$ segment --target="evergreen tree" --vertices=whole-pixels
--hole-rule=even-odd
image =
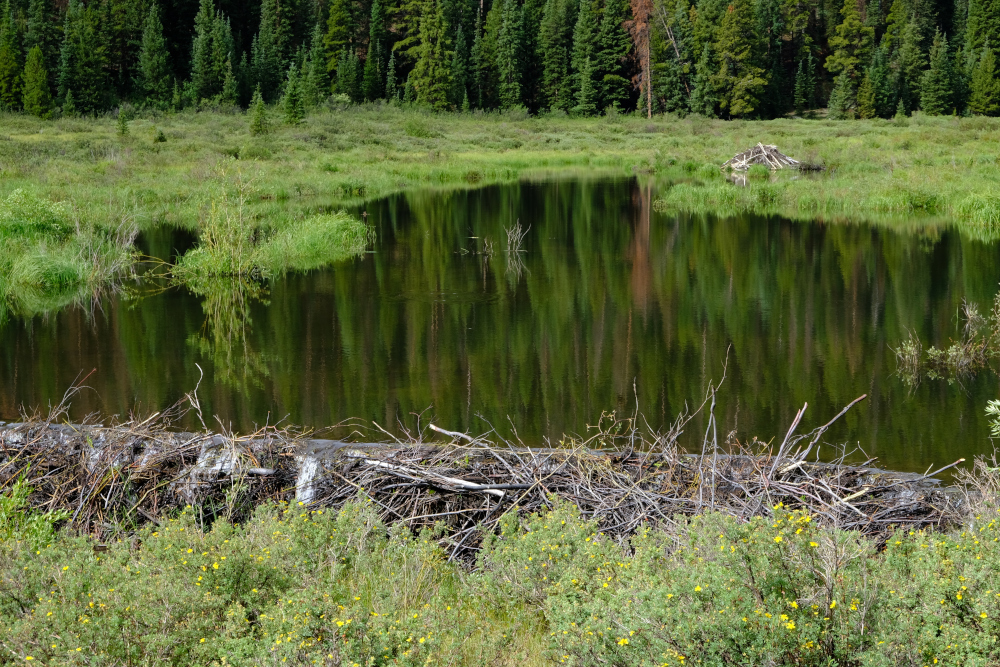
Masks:
[[[891,73],[889,69],[887,55],[881,47],[875,50],[871,64],[867,69],[865,75],[871,86],[871,98],[873,117],[890,118],[894,111],[894,97],[892,88]]]
[[[23,107],[25,112],[41,118],[47,118],[50,114],[52,104],[47,71],[45,66],[44,57],[41,47],[36,44],[29,52],[26,62],[23,79]]]
[[[450,71],[448,59],[447,26],[445,22],[443,0],[427,0],[425,12],[420,20],[419,58],[408,80],[416,95],[417,102],[437,110],[445,110],[448,104],[449,76]]]
[[[906,8],[903,0],[894,0],[886,20],[886,25],[880,45],[886,52],[887,54],[891,54],[902,45],[903,33],[908,22]]]
[[[251,136],[260,136],[268,133],[269,129],[269,125],[267,117],[266,108],[259,84],[258,84],[253,95],[249,109],[250,121],[249,129]]]
[[[343,94],[348,95],[353,102],[357,103],[362,101],[361,80],[361,68],[360,61],[354,50],[341,55],[337,72],[337,92]]]
[[[24,48],[29,51],[37,45],[42,51],[46,71],[53,71],[58,65],[58,59],[59,43],[57,18],[54,13],[54,3],[50,0],[29,0],[28,7],[27,27],[24,39]]]
[[[573,73],[573,90],[577,107],[579,107],[580,92],[584,86],[584,76],[591,79],[586,83],[588,91],[589,105],[596,107],[598,92],[594,83],[594,66],[597,60],[597,47],[598,13],[600,9],[599,0],[581,0],[579,13],[577,11],[576,25],[573,29],[573,59],[572,63]],[[577,109],[573,109],[578,113],[585,113]]]
[[[966,24],[966,46],[978,52],[988,44],[993,51],[995,57],[1000,57],[1000,0],[968,0],[968,14]]]
[[[87,113],[107,109],[109,101],[109,87],[105,70],[105,49],[98,27],[99,17],[95,8],[85,6],[78,0],[71,0],[64,21],[63,43],[60,50],[59,89],[59,100],[65,100],[67,92],[72,88],[75,111]]]
[[[596,40],[593,78],[599,83],[597,104],[600,111],[610,106],[624,108],[630,96],[631,83],[625,68],[625,63],[632,49],[632,42],[625,24],[628,8],[628,0],[605,0],[605,5]]]
[[[218,97],[220,104],[235,106],[238,102],[238,98],[239,92],[237,79],[233,71],[231,59],[227,58],[225,73],[223,79],[222,88]]]
[[[456,31],[453,55],[451,65],[451,86],[448,98],[451,106],[457,109],[461,108],[463,101],[467,96],[466,79],[468,68],[468,52],[463,27],[459,25]]]
[[[826,69],[832,73],[837,74],[846,71],[851,78],[857,78],[860,64],[868,59],[874,38],[874,29],[862,23],[856,0],[845,0],[841,13],[843,20],[836,28],[836,36],[829,39],[829,47],[835,51],[826,59]]]
[[[875,89],[869,74],[867,70],[858,89],[857,98],[857,116],[862,119],[870,119],[877,116],[875,93]]]
[[[23,68],[19,43],[10,0],[6,1],[0,9],[1,14],[0,19],[0,109],[10,111],[20,110],[22,102],[21,74]]]
[[[363,92],[366,99],[371,101],[382,98],[384,94],[384,53],[386,49],[386,19],[382,3],[378,0],[373,0],[370,13],[368,50],[363,75]]]
[[[835,120],[842,120],[850,118],[853,114],[856,101],[856,92],[853,81],[847,69],[843,69],[837,77],[828,104],[828,118]]]
[[[471,104],[477,108],[485,108],[485,94],[487,66],[485,62],[484,44],[482,33],[482,14],[480,10],[477,15],[474,31],[472,46],[470,50],[470,73],[468,80],[472,95]]]
[[[761,95],[767,82],[764,70],[758,65],[759,57],[755,51],[758,44],[751,0],[734,0],[720,27],[716,50],[721,65],[717,78],[717,87],[721,94],[720,107],[731,117],[743,117],[753,115],[759,106]]]
[[[259,29],[254,39],[251,56],[251,66],[255,83],[260,86],[266,100],[272,100],[278,95],[285,59],[285,50],[290,46],[287,42],[288,24],[278,0],[262,0]]]
[[[328,96],[329,86],[329,80],[326,67],[327,61],[323,41],[323,33],[320,26],[317,22],[313,30],[310,46],[303,64],[303,69],[301,82],[303,93],[303,98],[307,108],[315,107]]]
[[[761,42],[761,65],[767,82],[761,95],[759,109],[761,114],[771,117],[783,115],[788,109],[787,83],[783,55],[785,28],[784,17],[780,0],[760,0],[756,7],[757,33]]]
[[[352,48],[355,29],[355,23],[352,8],[352,0],[332,0],[327,21],[327,28],[323,43],[327,58],[327,72],[332,73],[338,71],[341,54]]]
[[[543,107],[568,111],[573,105],[570,54],[572,44],[574,61],[578,50],[584,54],[580,57],[588,59],[592,57],[594,35],[596,31],[596,21],[593,16],[591,0],[584,0],[578,16],[574,32],[570,32],[568,9],[569,0],[547,0],[543,12],[538,43],[540,56],[542,63],[541,86],[541,103]],[[574,68],[579,72],[583,68]]]
[[[396,101],[398,97],[397,77],[395,63],[395,51],[390,56],[387,68],[386,87],[386,98],[390,101]]]
[[[522,104],[522,91],[521,82],[523,50],[522,19],[521,9],[515,0],[497,0],[503,3],[502,23],[497,38],[497,47],[496,54],[499,77],[499,95],[501,107],[505,109]]]
[[[159,11],[155,2],[151,6],[144,25],[137,72],[137,87],[146,100],[146,103],[164,109],[169,101],[171,90],[171,79],[166,42],[163,35],[163,28],[159,18]]]
[[[282,107],[284,118],[286,123],[292,125],[300,123],[305,117],[305,107],[300,86],[299,68],[293,63],[289,68],[284,88],[284,96],[282,102]]]
[[[951,59],[948,48],[947,38],[937,30],[930,53],[930,67],[923,75],[920,94],[921,108],[929,115],[945,115],[953,112],[955,108],[954,91],[954,78]]]
[[[907,113],[914,110],[920,97],[921,78],[924,70],[926,61],[925,54],[920,50],[919,37],[916,24],[909,22],[904,29],[900,45],[893,63],[893,68],[896,74],[895,80],[896,100],[902,102]]]
[[[1000,115],[1000,80],[997,76],[995,55],[987,43],[983,47],[981,56],[972,74],[970,85],[969,109],[971,113],[979,115],[992,116]]]
[[[220,91],[222,80],[216,76],[216,69],[214,61],[213,35],[216,19],[214,0],[201,0],[194,24],[195,36],[192,45],[191,70],[191,81],[192,93],[195,100],[207,99],[212,97]]]
[[[573,110],[577,114],[584,116],[589,116],[594,115],[597,111],[595,99],[592,68],[589,58],[583,64],[580,74],[581,85],[577,95],[577,103]]]
[[[794,92],[794,106],[796,115],[800,116],[804,116],[808,102],[806,64],[806,59],[799,59],[795,81]]]
[[[72,117],[76,115],[77,111],[73,95],[71,90],[66,90],[65,96],[62,107],[62,114],[68,117]]]
[[[703,47],[702,54],[695,66],[695,74],[691,96],[690,108],[692,112],[706,116],[715,116],[718,103],[718,96],[713,83],[715,67],[714,55],[709,44],[705,43]]]

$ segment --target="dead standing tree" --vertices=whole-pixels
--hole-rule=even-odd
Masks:
[[[639,77],[639,83],[640,93],[645,84],[647,111],[647,117],[651,119],[652,101],[651,76],[650,21],[653,11],[653,5],[652,0],[630,0],[633,19],[624,23],[633,40],[636,50],[636,56],[640,63],[641,71]]]

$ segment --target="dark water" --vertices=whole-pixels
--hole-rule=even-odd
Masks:
[[[284,416],[292,423],[323,427],[350,418],[396,430],[400,421],[413,427],[415,411],[447,428],[482,432],[488,421],[508,435],[513,423],[526,444],[586,431],[604,410],[641,411],[653,427],[665,426],[685,404],[697,404],[710,380],[721,378],[728,349],[728,375],[719,396],[719,427],[742,438],[781,436],[803,402],[810,403],[802,428],[819,426],[861,393],[870,395],[830,432],[829,441],[858,443],[890,467],[915,471],[991,449],[983,407],[997,395],[997,376],[987,372],[961,386],[926,382],[912,393],[896,376],[892,347],[912,329],[926,343],[945,344],[957,334],[956,309],[965,297],[987,310],[1000,281],[999,250],[948,231],[898,232],[864,226],[811,224],[751,216],[725,220],[654,213],[655,188],[632,181],[575,181],[485,188],[476,192],[412,193],[370,205],[366,211],[379,232],[375,251],[359,260],[310,274],[289,276],[260,290],[211,285],[200,294],[148,285],[127,298],[106,299],[95,309],[76,309],[0,325],[0,418],[15,418],[20,407],[55,403],[79,373],[96,369],[74,406],[74,414],[162,410],[195,386],[204,368],[200,394],[204,410],[243,430]],[[529,229],[521,265],[508,263],[503,229],[518,220]],[[163,231],[145,238],[147,251],[162,257],[193,239]],[[487,238],[497,250],[492,256],[481,254]]]

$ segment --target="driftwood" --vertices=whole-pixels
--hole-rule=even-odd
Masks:
[[[752,165],[763,165],[772,170],[782,169],[788,167],[800,167],[800,162],[781,153],[775,145],[765,145],[760,143],[744,152],[739,153],[722,165],[722,170],[729,169],[736,171],[747,171]]]
[[[443,525],[442,544],[453,558],[471,559],[486,532],[494,530],[505,512],[538,512],[559,501],[575,504],[585,518],[596,520],[603,534],[622,542],[644,525],[671,523],[677,516],[719,511],[745,519],[771,515],[776,505],[807,510],[823,523],[879,536],[899,526],[922,528],[961,521],[960,496],[940,487],[932,475],[903,474],[847,463],[842,452],[834,461],[817,461],[821,437],[834,422],[865,396],[859,397],[825,425],[805,434],[795,435],[806,409],[802,407],[777,449],[756,442],[720,447],[715,439],[714,392],[707,413],[709,424],[700,453],[684,453],[676,442],[693,415],[682,415],[665,434],[639,428],[635,417],[623,420],[604,414],[591,438],[573,440],[563,449],[534,449],[507,441],[494,432],[477,437],[432,426],[425,436],[444,435],[445,441],[427,442],[420,433],[407,441],[356,443],[310,438],[307,434],[270,427],[249,435],[173,432],[169,427],[178,412],[107,426],[95,424],[54,424],[38,419],[0,426],[0,491],[21,477],[35,489],[29,500],[37,509],[67,509],[72,524],[99,537],[162,518],[181,507],[193,505],[204,522],[220,516],[236,522],[249,518],[257,505],[267,501],[297,502],[309,508],[337,508],[360,496],[371,499],[386,523],[402,523],[415,530]]]

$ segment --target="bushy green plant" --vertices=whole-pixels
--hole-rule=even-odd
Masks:
[[[32,490],[22,479],[18,479],[12,486],[0,495],[0,543],[9,542],[25,543],[29,548],[39,548],[53,540],[55,533],[55,525],[69,518],[69,513],[64,510],[44,512],[33,511],[29,506],[28,499]]]

